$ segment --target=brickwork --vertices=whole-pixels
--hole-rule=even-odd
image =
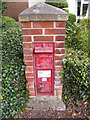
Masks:
[[[34,78],[33,56],[33,48],[32,43],[35,42],[54,42],[55,44],[55,68],[54,66],[55,72],[54,89],[54,95],[57,96],[61,96],[62,94],[62,88],[63,86],[61,82],[61,78],[59,74],[60,70],[62,70],[63,69],[62,64],[62,59],[64,58],[65,44],[64,46],[65,42],[65,28],[66,22],[62,22],[64,21],[60,22],[22,22],[22,25],[23,47],[24,58],[24,62],[26,65],[25,73],[27,81],[28,81],[27,85],[27,89],[29,89],[29,91],[31,95],[31,96],[35,96]]]
[[[27,8],[28,8],[28,2],[6,2],[6,3],[8,7],[6,10],[5,14],[3,15],[8,16],[14,18],[17,22],[18,18],[18,14]],[[12,0],[12,1],[13,1],[14,0]]]

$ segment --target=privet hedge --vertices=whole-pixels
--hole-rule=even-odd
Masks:
[[[59,8],[63,8],[68,7],[68,3],[66,2],[44,2],[46,3]]]
[[[63,81],[62,79],[63,87],[63,94],[62,94],[64,98],[64,101],[67,105],[70,102],[74,102],[72,103],[77,104],[79,100],[80,101],[82,102],[84,100],[89,101],[89,94],[90,96],[89,86],[90,70],[90,60],[84,52],[79,51],[75,51],[71,49],[70,50],[66,50],[65,59],[63,59],[63,67],[64,69],[60,72],[60,76],[61,74]]]
[[[24,105],[25,101],[28,97],[28,91],[26,89],[25,69],[25,66],[23,62],[23,57],[22,42],[22,38],[21,29],[17,24],[14,19],[7,17],[2,17],[2,49],[3,53],[2,58],[2,95],[3,99],[2,106],[2,118],[9,118],[11,116],[20,112],[22,113],[23,108],[24,110]]]
[[[88,53],[89,52],[88,41],[89,40],[88,33],[89,29],[88,26],[88,22],[84,21],[78,22],[80,23],[72,24],[68,21],[67,20],[66,29],[65,44],[66,48],[73,48],[75,50],[80,50],[86,52],[84,53]]]
[[[4,14],[6,10],[7,6],[5,3],[6,2],[2,2],[5,0],[1,0],[0,5],[0,15]]]
[[[69,14],[69,10],[67,9],[63,9],[63,10]]]
[[[71,24],[72,23],[76,22],[76,15],[72,13],[69,13],[69,17],[68,20]]]

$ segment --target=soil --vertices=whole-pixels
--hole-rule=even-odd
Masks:
[[[40,119],[40,118],[44,119],[45,118],[55,119],[58,118],[56,119],[60,118],[69,119],[69,120],[75,118],[77,118],[77,120],[82,119],[86,118],[85,119],[85,120],[89,120],[90,118],[90,107],[87,103],[87,102],[82,103],[84,104],[74,105],[71,103],[67,106],[66,105],[66,110],[64,111],[54,110],[50,109],[44,110],[45,109],[41,110],[36,110],[32,108],[33,109],[30,108],[23,110],[23,114],[18,114],[18,117],[23,118],[36,118]]]

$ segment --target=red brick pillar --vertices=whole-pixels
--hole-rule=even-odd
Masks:
[[[19,15],[19,20],[20,20],[22,24],[22,28],[23,44],[23,48],[24,62],[26,65],[25,73],[27,81],[28,81],[27,86],[28,90],[29,88],[29,94],[30,92],[31,96],[35,96],[36,94],[35,95],[34,77],[35,71],[34,73],[33,52],[33,48],[32,43],[37,42],[54,42],[55,44],[55,55],[54,60],[55,58],[54,75],[54,96],[56,96],[61,97],[62,93],[62,86],[59,73],[62,68],[62,59],[64,58],[65,44],[65,29],[66,21],[68,18],[67,13],[60,9],[55,7],[53,7],[44,3],[39,3],[33,7],[29,8],[21,13]],[[55,11],[54,12],[54,13],[51,12]]]

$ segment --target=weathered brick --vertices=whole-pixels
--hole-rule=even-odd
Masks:
[[[23,28],[31,28],[31,22],[23,22],[21,23],[22,27]]]
[[[62,79],[60,78],[55,78],[55,81],[62,81]]]
[[[32,47],[32,43],[23,43],[23,48],[31,48]]]
[[[41,35],[42,33],[42,29],[24,29],[23,31],[22,29],[22,34],[25,35]]]
[[[24,74],[28,77],[34,77],[34,74],[32,73],[26,73]]]
[[[35,96],[35,92],[31,91],[29,91],[29,93],[31,96]]]
[[[59,86],[59,88],[55,88],[56,91],[62,91],[62,86]]]
[[[23,37],[23,42],[31,42],[32,41],[31,36],[23,36],[22,39]]]
[[[56,36],[56,39],[54,40],[59,41],[65,41],[65,36]]]
[[[33,65],[32,67],[26,66],[25,71],[33,71]]]
[[[54,26],[53,22],[33,22],[33,27],[36,28],[50,28],[54,27]]]
[[[56,91],[56,96],[62,95],[62,91]]]
[[[24,64],[28,66],[33,66],[33,62],[29,62],[25,61],[27,62],[24,61]]]
[[[65,27],[66,26],[66,22],[56,22],[56,27]]]
[[[24,56],[24,61],[27,60],[33,60],[33,56]]]
[[[34,88],[29,88],[29,91],[33,91],[34,92],[35,91]]]
[[[53,41],[53,36],[34,36],[34,41]]]
[[[26,54],[32,54],[32,49],[28,49],[27,51],[27,49],[23,49],[23,53]]]
[[[61,55],[59,56],[55,56],[55,60],[62,60],[63,59],[65,55]]]
[[[29,82],[34,82],[34,78],[27,78],[25,79]]]
[[[61,34],[65,34],[65,29],[45,29],[45,34],[51,35],[49,34],[54,35]]]
[[[29,82],[25,84],[28,86],[34,86],[34,82]]]
[[[62,61],[55,61],[55,66],[62,66]]]
[[[63,43],[56,43],[56,48],[65,48],[65,44]]]
[[[55,71],[59,71],[63,69],[63,67],[55,67]]]
[[[65,49],[56,49],[55,52],[55,54],[64,54],[65,53]]]

